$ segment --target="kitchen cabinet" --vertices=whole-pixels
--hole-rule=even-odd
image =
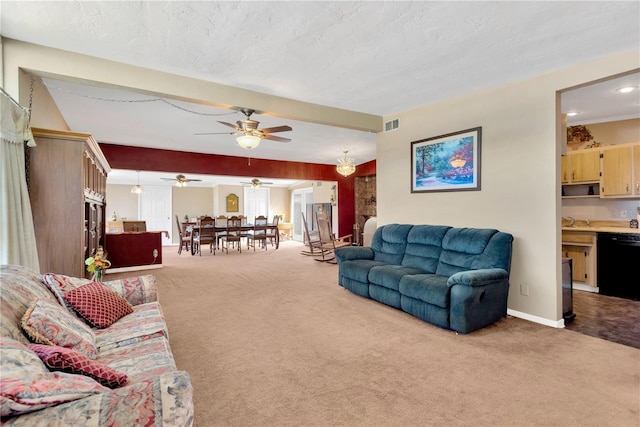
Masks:
[[[571,258],[573,267],[572,272],[572,277],[573,281],[593,287],[597,287],[596,280],[596,232],[578,232],[562,231],[562,253],[564,258]]]
[[[576,183],[591,182],[598,182],[600,179],[600,153],[598,149],[590,149],[568,153],[568,166],[569,170],[568,175],[568,182]]]
[[[633,148],[633,156],[632,167],[633,171],[632,188],[634,195],[640,197],[640,144],[631,147]]]
[[[612,147],[602,150],[602,168],[601,185],[600,193],[601,197],[619,196],[631,196],[633,191],[632,180],[632,159],[633,147],[629,146],[624,146],[620,147]]]
[[[84,260],[95,252],[98,247],[104,245],[106,197],[106,179],[110,168],[95,139],[90,134],[33,128],[33,133],[37,146],[28,150],[28,161],[29,195],[32,207],[35,232],[41,273],[50,272],[78,277],[87,277]]]

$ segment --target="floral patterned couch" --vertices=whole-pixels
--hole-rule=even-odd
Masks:
[[[177,370],[169,345],[167,328],[157,297],[155,278],[151,275],[105,282],[101,285],[92,284],[89,280],[51,274],[42,276],[24,267],[4,265],[0,267],[0,406],[1,424],[9,426],[191,426],[193,422],[192,388],[188,374]],[[102,321],[106,313],[98,312],[88,315],[69,302],[73,294],[96,285],[115,302],[114,306],[121,310],[107,327],[96,327],[86,323],[96,314]],[[110,309],[107,317],[115,311]]]

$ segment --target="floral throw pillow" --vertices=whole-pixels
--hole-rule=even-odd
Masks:
[[[64,297],[65,301],[81,316],[85,319],[93,326],[101,329],[106,328],[121,318],[129,314],[133,313],[133,309],[126,299],[101,283],[97,282],[92,282],[78,288],[65,292]]]
[[[65,306],[71,313],[72,309],[64,299],[64,292],[77,288],[90,282],[90,280],[82,278],[77,278],[69,276],[52,273],[47,273],[42,275],[41,280],[45,285],[54,295],[57,298],[61,305]]]
[[[95,333],[79,319],[73,316],[58,304],[37,298],[22,317],[21,326],[33,342],[70,348],[80,352],[94,360],[97,356],[97,351],[95,343]]]
[[[52,370],[57,370],[74,374],[84,375],[92,378],[104,386],[111,388],[116,388],[124,385],[127,381],[127,375],[97,361],[90,359],[83,354],[68,348],[38,344],[30,344],[28,348],[35,352],[45,365]]]
[[[17,341],[4,337],[0,337],[0,416],[13,416],[38,410],[43,408],[78,399],[109,390],[91,378],[82,376],[58,372],[49,372],[38,356],[25,345]]]

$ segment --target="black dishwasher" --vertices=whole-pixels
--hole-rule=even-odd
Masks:
[[[636,300],[640,300],[640,234],[614,233],[598,233],[597,246],[597,280],[600,294],[614,296]]]

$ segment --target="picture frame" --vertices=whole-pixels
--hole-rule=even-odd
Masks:
[[[479,191],[481,187],[481,141],[482,127],[473,128],[411,142],[411,163],[412,167],[411,180],[411,193],[462,191]]]
[[[227,204],[226,211],[229,212],[238,212],[239,210],[238,197],[236,194],[230,193],[226,198],[226,206]]]

